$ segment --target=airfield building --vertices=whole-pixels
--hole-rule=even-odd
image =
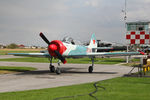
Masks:
[[[150,21],[137,21],[135,22],[127,22],[126,25],[126,34],[127,46],[129,51],[134,51],[138,49],[142,50],[143,51],[149,51],[150,47]]]
[[[136,22],[127,22],[126,25],[126,34],[127,44],[132,45],[136,44],[137,45],[149,45],[150,43],[150,21],[138,21]]]

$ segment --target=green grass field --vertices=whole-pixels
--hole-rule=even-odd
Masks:
[[[43,49],[0,49],[0,55],[7,55],[9,53],[34,53],[42,51],[40,50],[45,50]]]
[[[96,85],[105,87],[105,90],[101,88],[98,88],[98,92],[92,95],[94,96],[99,100],[150,100],[150,78],[144,78],[126,77],[122,77],[120,78],[116,78],[99,82],[99,83]],[[91,92],[95,91],[95,89],[93,85],[93,83],[86,83],[88,84],[84,84],[78,85],[68,86],[53,88],[44,89],[36,90],[23,91],[19,92],[14,92],[0,93],[0,100],[53,100],[56,98],[68,96],[75,96],[74,98],[70,98],[58,99],[56,100],[96,100],[94,97],[89,96],[88,94]],[[88,95],[81,96],[76,96],[74,95],[79,95],[82,94],[86,94]]]
[[[27,57],[25,58],[14,58],[0,59],[0,61],[8,61],[23,62],[34,62],[45,63],[49,63],[49,62],[48,58],[44,58],[34,57]],[[119,58],[96,58],[94,63],[97,64],[113,64],[124,63],[125,61],[125,59]],[[91,59],[89,58],[78,58],[80,59],[67,58],[66,61],[67,59],[67,63],[78,63],[82,64],[89,63],[90,64],[91,63]],[[58,61],[58,59],[53,59],[53,63],[59,62]]]
[[[17,72],[23,72],[36,70],[36,68],[30,67],[24,67],[20,66],[22,67],[9,66],[0,66],[0,74],[5,74]]]
[[[36,70],[36,68],[30,67],[21,67],[9,66],[0,66],[0,70],[3,70],[16,71],[20,72],[25,71],[31,71]]]

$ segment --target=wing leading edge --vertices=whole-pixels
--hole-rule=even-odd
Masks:
[[[8,53],[8,55],[23,56],[28,56],[41,57],[50,57],[49,53]]]
[[[82,54],[78,54],[68,55],[69,56],[124,56],[137,55],[142,55],[142,53],[140,52],[104,52],[96,53],[98,52],[94,53],[90,53],[84,54],[80,53]]]

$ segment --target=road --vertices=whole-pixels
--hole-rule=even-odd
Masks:
[[[61,65],[62,70],[62,74],[61,75],[57,75],[54,73],[50,73],[49,70],[49,64],[47,63],[38,63],[20,62],[5,62],[1,61],[0,64],[0,66],[23,66],[34,67],[38,69],[39,70],[29,72],[25,72],[10,74],[1,74],[0,77],[0,92],[20,91],[27,90],[36,89],[49,88],[63,86],[71,85],[75,84],[79,84],[83,83],[92,82],[109,79],[121,76],[128,73],[128,72],[133,68],[124,66],[116,65],[103,65],[95,64],[93,73],[88,73],[88,66],[90,66],[90,64],[67,64]],[[57,66],[57,64],[53,64],[56,66]]]

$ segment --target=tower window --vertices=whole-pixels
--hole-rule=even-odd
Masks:
[[[145,27],[141,26],[137,29],[140,31],[144,30],[144,28]]]

